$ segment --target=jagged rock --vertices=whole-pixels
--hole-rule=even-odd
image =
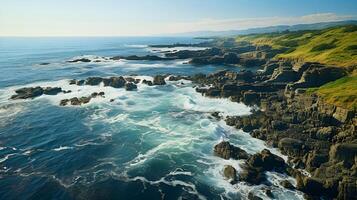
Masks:
[[[332,126],[328,126],[330,127],[323,127],[318,130],[317,131],[315,137],[320,140],[330,141],[333,137],[333,136],[337,134],[337,130],[336,127]]]
[[[103,78],[97,77],[90,77],[86,79],[85,84],[85,85],[89,85],[94,86],[99,85],[103,80]]]
[[[310,195],[315,195],[320,196],[321,194],[325,192],[324,184],[323,180],[317,178],[309,177],[303,177],[297,179],[297,189],[298,189]]]
[[[280,65],[279,62],[267,62],[269,63],[265,63],[267,64],[265,65],[262,73],[265,75],[272,75],[275,69],[279,68]]]
[[[258,169],[248,166],[247,167],[246,165],[242,167],[242,170],[240,174],[239,175],[239,181],[243,181],[251,184],[258,185],[264,181],[266,180],[265,174],[258,170]]]
[[[285,188],[292,190],[296,189],[295,188],[291,183],[291,182],[287,180],[284,180],[280,182],[280,185],[284,187]]]
[[[353,110],[350,110],[339,107],[337,107],[333,115],[333,117],[343,123],[347,121],[352,119],[353,118],[355,114]]]
[[[301,156],[303,155],[304,149],[303,142],[299,140],[291,138],[284,138],[280,140],[278,146],[281,151],[286,154],[293,157],[296,156]]]
[[[228,53],[225,53],[223,56],[223,62],[226,64],[235,64],[239,63],[239,59],[240,60],[238,55],[235,53],[231,53],[232,52]]]
[[[160,75],[156,75],[154,78],[153,83],[153,85],[165,85],[166,84],[165,80],[165,76]]]
[[[130,82],[125,84],[125,89],[128,91],[132,91],[137,89],[137,85],[133,83]]]
[[[345,165],[350,166],[352,166],[353,165],[355,161],[354,161],[357,156],[357,144],[355,143],[342,143],[344,144],[339,144],[333,145],[331,146],[329,154],[330,156],[330,160],[337,161],[337,162],[342,161],[343,161]]]
[[[90,95],[92,96],[90,97],[95,98],[99,96],[104,97],[105,93],[103,92],[101,92],[97,93],[99,92],[95,92]]]
[[[43,89],[43,93],[47,95],[57,95],[57,94],[62,92],[62,88],[58,87],[52,87],[54,88],[50,87],[47,87]]]
[[[152,81],[149,81],[144,79],[142,82],[143,84],[147,84],[148,86],[152,86],[153,85]]]
[[[260,94],[256,92],[250,90],[243,93],[243,102],[249,105],[256,104],[259,102],[260,98]]]
[[[294,82],[300,79],[299,78],[299,77],[297,72],[296,72],[291,69],[281,68],[276,68],[273,73],[269,81],[272,82]]]
[[[229,180],[231,181],[229,182],[233,184],[236,183],[237,179],[237,172],[235,168],[230,165],[226,165],[228,166],[225,166],[223,173],[225,177]]]
[[[59,105],[62,106],[66,106],[70,100],[68,99],[64,99],[62,100],[61,100]]]
[[[43,88],[39,87],[28,87],[26,88],[22,88],[15,91],[16,94],[10,97],[14,100],[19,99],[24,99],[33,98],[41,96],[44,92]]]
[[[306,88],[319,87],[327,83],[338,79],[341,78],[346,75],[346,73],[344,69],[339,67],[334,67],[316,66],[312,66],[307,69],[302,75],[300,80],[292,85],[293,88]]]
[[[354,177],[344,177],[342,181],[339,183],[338,190],[338,199],[341,200],[353,200],[357,199],[357,180],[356,176]]]
[[[77,59],[66,61],[70,63],[83,62],[91,62],[91,60],[87,58],[79,58],[81,59]]]
[[[217,97],[221,95],[221,90],[214,88],[209,88],[207,91],[206,89],[205,96],[213,97]]]
[[[247,159],[249,155],[248,155],[246,151],[243,150],[238,147],[232,145],[228,142],[224,141],[218,144],[214,147],[214,151],[215,155],[225,159]]]
[[[305,163],[306,163],[306,168],[308,169],[312,169],[320,167],[321,165],[322,164],[328,161],[328,155],[327,153],[323,153],[315,151],[308,153],[307,156]]]
[[[273,170],[280,171],[285,171],[285,170],[287,166],[285,162],[282,158],[271,153],[269,150],[265,149],[262,152],[255,154],[252,156],[247,160],[247,164],[252,167],[255,168],[261,169],[261,171],[269,171]]]
[[[103,79],[104,86],[110,86],[114,88],[121,88],[125,86],[126,80],[121,76],[119,77],[112,77],[105,79]]]

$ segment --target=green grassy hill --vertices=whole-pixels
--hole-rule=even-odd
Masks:
[[[357,110],[357,73],[354,73],[348,76],[329,83],[324,85],[319,88],[312,88],[308,90],[308,92],[317,94],[321,97],[328,103],[345,108],[353,110]]]
[[[247,41],[257,46],[266,45],[270,46],[274,49],[282,50],[283,53],[278,54],[275,58],[298,59],[303,59],[304,61],[319,62],[325,64],[337,65],[342,67],[351,66],[357,66],[357,25],[351,25],[349,26],[344,26],[315,31],[305,31],[289,32],[265,34],[259,34],[240,36],[236,38],[236,42]]]

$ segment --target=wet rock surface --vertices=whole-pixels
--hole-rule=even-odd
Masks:
[[[27,88],[22,88],[15,90],[16,95],[11,96],[12,101],[13,100],[20,99],[30,99],[38,97],[42,95],[56,95],[59,93],[63,92],[61,88],[57,87],[44,87],[46,88],[40,87],[25,87]]]
[[[233,101],[240,102],[253,106],[257,105],[260,109],[247,116],[232,116],[224,118],[227,124],[249,133],[254,137],[264,140],[273,147],[279,148],[283,154],[289,156],[287,165],[281,158],[274,157],[266,151],[248,157],[237,180],[254,184],[266,183],[264,171],[279,171],[295,177],[298,183],[297,189],[302,191],[310,198],[323,197],[328,198],[347,199],[352,197],[357,189],[356,185],[357,173],[357,165],[355,161],[357,157],[357,124],[356,111],[328,104],[324,100],[313,94],[306,93],[306,88],[313,87],[318,87],[328,82],[340,78],[346,74],[343,68],[322,65],[317,63],[297,63],[285,61],[270,61],[265,65],[264,70],[256,73],[222,71],[208,75],[200,75],[192,76],[191,80],[197,84],[196,91],[207,97],[218,98],[228,98]],[[221,143],[214,148],[214,154],[225,159],[240,159],[232,152],[237,152],[229,144]],[[299,172],[302,168],[310,172],[311,177]],[[287,183],[282,183],[288,188],[293,188]],[[245,73],[247,78],[242,78]]]
[[[214,147],[214,151],[215,155],[225,159],[247,159],[249,155],[248,154],[247,152],[243,150],[238,147],[232,145],[228,142],[224,142],[224,141],[218,144]]]

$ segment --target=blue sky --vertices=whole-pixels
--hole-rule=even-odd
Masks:
[[[86,35],[90,36],[103,35],[146,35],[187,32],[205,30],[220,30],[239,29],[284,24],[311,23],[323,21],[333,21],[357,18],[357,0],[238,0],[123,0],[25,0],[0,0],[0,35],[27,36],[73,36]]]

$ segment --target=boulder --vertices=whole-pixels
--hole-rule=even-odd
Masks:
[[[121,88],[125,86],[126,80],[121,76],[119,77],[112,77],[105,79],[103,79],[104,86],[110,86],[114,88]]]
[[[137,85],[131,82],[129,82],[125,84],[125,89],[128,91],[132,91],[137,89]]]
[[[228,165],[224,167],[223,173],[225,177],[229,180],[231,181],[229,182],[233,184],[236,183],[237,179],[237,172],[235,168],[230,165]]]
[[[64,99],[62,100],[61,100],[59,105],[62,106],[66,106],[68,103],[69,102],[71,101],[68,99]]]
[[[324,181],[320,179],[311,177],[303,177],[297,179],[297,189],[302,191],[310,195],[319,196],[321,196],[322,193],[326,192],[324,186]]]
[[[261,171],[269,171],[273,170],[278,171],[285,171],[287,166],[284,160],[280,157],[276,155],[271,153],[269,150],[265,149],[263,151],[252,156],[247,160],[247,164],[251,167],[258,169]]]
[[[232,145],[228,142],[224,141],[218,144],[214,147],[214,151],[215,155],[225,159],[247,159],[249,156],[247,152],[243,150],[238,147]]]
[[[278,146],[281,151],[289,156],[293,157],[298,156],[302,156],[304,153],[304,146],[302,141],[296,139],[290,138],[284,138],[280,140]]]
[[[165,85],[166,84],[165,80],[165,76],[160,75],[156,75],[154,78],[153,83],[153,85]]]
[[[336,161],[338,162],[343,161],[345,165],[349,166],[350,167],[354,164],[355,160],[357,157],[357,144],[355,143],[341,143],[343,144],[339,144],[333,145],[331,146],[329,154],[331,162],[332,161]]]
[[[246,165],[242,167],[242,170],[240,174],[239,175],[239,181],[243,181],[249,183],[249,184],[258,185],[265,181],[266,179],[264,172],[261,171],[255,168]]]

